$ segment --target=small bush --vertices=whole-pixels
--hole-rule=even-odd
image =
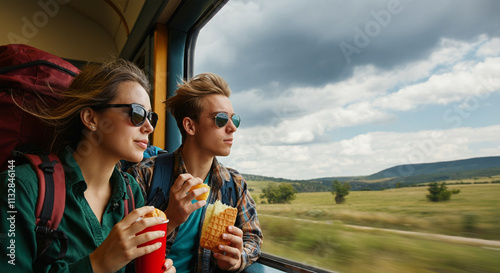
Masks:
[[[337,180],[334,180],[332,184],[332,190],[331,192],[334,196],[335,194],[335,200],[336,204],[343,204],[345,201],[345,196],[347,196],[348,195],[351,188],[351,185],[347,182],[341,183]]]
[[[452,194],[458,194],[461,190],[455,189],[451,191],[447,190],[446,184],[447,183],[443,182],[440,184],[436,183],[438,182],[434,182],[429,184],[429,186],[428,190],[430,194],[425,196],[432,202],[448,201],[450,198]]]
[[[270,184],[268,187],[264,188],[259,198],[267,199],[269,204],[276,204],[289,203],[294,200],[295,200],[297,191],[295,189],[291,184],[283,183],[278,185],[274,184]]]

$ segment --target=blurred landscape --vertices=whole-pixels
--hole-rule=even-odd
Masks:
[[[305,180],[294,180],[248,174],[242,174],[247,181],[256,181],[279,182],[291,183],[298,192],[320,192],[331,191],[333,181],[337,180],[341,182],[350,182],[352,191],[363,190],[379,190],[398,187],[411,186],[416,186],[419,184],[432,182],[447,181],[447,184],[454,183],[469,183],[478,182],[479,177],[492,177],[496,175],[500,175],[500,155],[493,157],[483,157],[460,160],[430,163],[400,165],[389,168],[368,176],[352,176],[330,177]],[[492,182],[500,183],[500,179]]]
[[[415,176],[397,176],[397,183],[387,182],[395,177],[380,178],[385,174],[393,172],[402,166],[389,169],[367,177],[327,178],[303,181],[296,181],[244,175],[248,183],[250,192],[256,201],[260,220],[264,233],[264,252],[336,272],[500,272],[500,168],[493,166],[500,157],[473,159],[455,164],[448,162],[413,165]],[[296,189],[308,189],[297,193],[295,200],[288,204],[267,204],[260,196],[261,190],[271,183],[292,183]],[[344,204],[336,204],[332,192],[331,181],[336,180],[357,183],[385,185],[385,190],[351,190]],[[432,181],[446,182],[448,189],[460,189],[459,194],[454,194],[448,202],[431,202],[427,200],[428,189],[427,184]],[[322,191],[313,192],[307,183],[322,185]],[[427,175],[431,181],[417,183]],[[450,179],[436,179],[439,175]]]

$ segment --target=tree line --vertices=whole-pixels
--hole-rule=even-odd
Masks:
[[[413,186],[418,186],[423,183],[434,182],[438,182],[446,180],[453,180],[470,179],[476,177],[489,177],[500,174],[500,167],[495,168],[450,172],[430,174],[419,175],[403,177],[393,177],[381,182],[373,182],[367,179],[369,177],[335,177],[306,180],[294,180],[279,178],[267,177],[245,174],[243,175],[247,181],[267,181],[291,184],[297,192],[328,192],[332,190],[333,185],[333,181],[345,182],[349,182],[352,191],[374,191],[395,188]]]
[[[276,204],[289,203],[296,199],[296,195],[298,192],[290,183],[273,183],[264,188],[259,198],[266,199],[268,204]],[[435,202],[448,201],[451,197],[451,195],[460,193],[459,189],[448,190],[445,182],[440,183],[436,182],[432,182],[428,184],[428,190],[429,194],[425,197],[430,201]],[[334,198],[336,204],[341,204],[345,203],[345,200],[351,189],[351,186],[349,182],[339,182],[337,179],[332,182],[331,192]]]

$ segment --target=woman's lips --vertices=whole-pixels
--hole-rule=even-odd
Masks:
[[[148,142],[147,140],[139,140],[134,142],[138,143],[136,144],[145,150],[147,148]]]

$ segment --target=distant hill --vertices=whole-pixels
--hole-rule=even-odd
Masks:
[[[363,177],[367,180],[374,180],[388,178],[413,176],[434,174],[443,173],[449,173],[484,169],[500,167],[500,155],[495,157],[484,157],[450,161],[438,162],[432,163],[412,164],[400,165],[386,169],[366,177]]]
[[[248,181],[265,181],[282,182],[286,182],[299,181],[297,180],[293,180],[282,178],[271,177],[265,176],[256,175],[248,174],[242,174],[243,177]]]
[[[442,162],[415,164],[400,165],[386,169],[371,175],[367,176],[335,177],[329,177],[306,180],[294,180],[245,174],[243,175],[247,181],[266,181],[292,183],[295,188],[300,192],[314,192],[331,191],[333,181],[337,180],[341,182],[350,182],[352,190],[378,190],[400,186],[409,186],[417,184],[424,183],[448,180],[455,180],[468,179],[476,177],[488,177],[496,175],[500,175],[500,155],[493,157],[484,157]]]

